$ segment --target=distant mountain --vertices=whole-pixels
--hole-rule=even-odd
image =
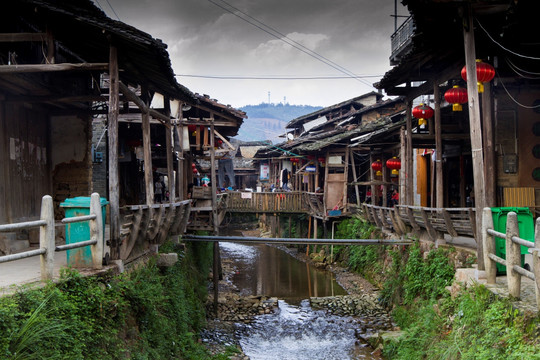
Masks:
[[[316,111],[322,109],[321,107],[305,105],[275,104],[262,103],[258,105],[247,105],[239,109],[245,111],[248,117],[242,125],[236,138],[243,141],[271,140],[274,144],[284,141],[284,138],[279,138],[279,136],[285,133],[285,126],[291,120],[296,118]]]

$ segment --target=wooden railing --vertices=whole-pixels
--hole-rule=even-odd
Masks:
[[[274,213],[272,212],[289,213],[305,213],[310,211],[303,192],[227,192],[225,198],[227,211],[232,212]]]
[[[179,202],[149,205],[132,205],[121,208],[121,235],[120,258],[124,260],[135,258],[146,251],[150,243],[158,244],[164,241],[167,236],[183,234],[185,232],[190,213],[191,200],[185,200]]]
[[[423,229],[426,230],[431,240],[435,241],[441,237],[441,233],[446,233],[455,238],[460,235],[473,237],[476,231],[475,212],[474,208],[433,208],[402,205],[397,205],[394,207],[383,207],[367,204],[363,204],[364,211],[369,221],[382,228],[389,228],[400,234],[406,232],[404,225],[406,224],[412,227],[416,231]]]
[[[491,208],[484,208],[482,216],[482,229],[481,227],[484,255],[484,260],[487,282],[487,284],[493,285],[496,283],[497,263],[501,264],[506,266],[507,274],[507,282],[509,294],[516,298],[520,298],[521,294],[521,277],[524,276],[534,281],[537,307],[540,309],[540,218],[536,219],[535,229],[534,242],[523,239],[519,237],[518,217],[514,211],[507,214],[506,233],[499,232],[494,230],[493,219]],[[521,246],[528,248],[528,252],[533,255],[532,267],[532,271],[527,270],[522,266],[521,259]],[[506,260],[496,255],[496,248],[495,237],[505,239],[506,251]]]
[[[55,252],[64,251],[89,246],[91,250],[92,266],[95,269],[101,269],[103,260],[103,255],[104,237],[102,211],[99,194],[92,193],[90,203],[90,211],[89,215],[71,217],[62,219],[62,223],[68,224],[71,223],[89,221],[90,238],[79,242],[63,245],[55,246],[55,225],[53,201],[52,197],[47,195],[42,198],[41,213],[40,220],[9,224],[0,225],[0,232],[8,232],[38,227],[40,228],[40,243],[38,249],[2,256],[0,258],[0,263],[14,261],[30,257],[41,256],[41,276],[42,280],[51,280],[53,277],[55,257],[54,256]]]

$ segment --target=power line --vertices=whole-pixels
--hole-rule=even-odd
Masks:
[[[119,21],[120,21],[120,19],[118,15],[114,9],[109,1],[110,0],[106,0],[107,4],[108,4],[112,11]]]
[[[327,61],[331,64],[339,68],[341,72],[343,72],[352,77],[356,77],[356,75],[347,69],[331,60],[327,58],[315,51],[308,48],[302,44],[290,38],[284,34],[280,32],[274,28],[262,22],[246,13],[235,7],[230,4],[224,0],[219,0],[236,10],[265,27],[269,29],[282,37],[280,38],[274,35],[277,38],[281,40],[284,38],[290,41],[320,58],[319,60],[323,59]],[[374,87],[369,83],[358,78],[358,80],[371,87]]]
[[[325,80],[356,79],[376,77],[381,77],[381,75],[374,75],[350,76],[307,76],[303,77],[299,76],[239,76],[213,75],[206,75],[184,74],[175,74],[175,76],[185,77],[200,78],[216,79],[227,80]]]
[[[480,27],[486,34],[492,42],[493,42],[501,48],[506,51],[516,56],[523,58],[534,60],[540,60],[540,58],[531,56],[524,55],[511,50],[507,48],[500,43],[495,40],[489,32],[485,29],[477,18],[475,18],[476,21]]]
[[[229,9],[219,4],[212,0],[208,0],[208,1],[226,11],[246,22],[254,26],[279,40],[284,42],[302,52],[331,67],[340,72],[345,74],[370,87],[374,88],[372,84],[362,79],[356,77],[356,75],[348,70],[321,55],[314,51],[295,41],[273,28],[245,13],[223,0],[219,0],[231,8],[259,23],[257,24],[241,16]]]

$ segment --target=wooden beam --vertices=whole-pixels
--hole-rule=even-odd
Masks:
[[[171,126],[170,121],[171,121],[170,116],[167,116],[151,108],[142,101],[136,93],[129,89],[130,88],[121,82],[119,82],[119,88],[120,90],[128,100],[134,103],[140,109],[142,113],[148,113],[154,118],[160,121],[164,125],[168,128]]]
[[[47,39],[47,33],[0,33],[0,42],[41,42]]]
[[[485,198],[484,165],[481,123],[479,100],[477,86],[476,63],[473,14],[469,3],[466,9],[463,30],[467,79],[468,104],[470,128],[473,174],[475,198],[476,218],[477,230],[481,229],[482,214],[483,208],[486,203]],[[477,244],[477,248],[478,270],[485,270],[483,251],[482,236],[476,230],[475,237]]]
[[[108,134],[108,152],[109,174],[109,197],[110,219],[110,241],[111,259],[120,259],[120,231],[119,180],[118,157],[118,125],[119,103],[119,74],[117,48],[111,44],[110,49],[110,54],[109,75],[110,79],[109,96]]]
[[[208,112],[212,114],[217,115],[221,118],[226,119],[230,121],[234,122],[237,124],[234,126],[239,126],[238,122],[242,121],[243,118],[239,117],[235,117],[231,115],[219,113],[214,109],[212,109],[203,105],[197,104],[195,104],[191,106],[193,106],[197,108]]]
[[[43,72],[77,71],[106,71],[108,68],[108,63],[61,63],[59,64],[34,64],[12,65],[0,65],[0,74],[34,73]]]
[[[185,126],[190,125],[195,125],[199,126],[200,125],[205,126],[209,126],[209,121],[200,120],[198,121],[183,119],[182,121],[181,119],[181,124]],[[222,121],[218,121],[214,120],[213,123],[216,127],[238,127],[237,123]]]
[[[229,141],[227,141],[225,137],[224,137],[216,130],[214,130],[215,134],[216,135],[228,146],[230,150],[235,150],[235,147],[231,145]]]

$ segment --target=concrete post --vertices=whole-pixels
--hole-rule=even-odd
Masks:
[[[540,257],[539,259],[540,253],[537,249],[533,253],[533,272],[535,276],[535,282],[536,286],[535,287],[537,306],[540,310]],[[535,226],[535,248],[538,249],[540,248],[540,218],[537,218]]]
[[[519,231],[518,227],[517,214],[514,212],[509,212],[507,216],[506,235],[506,259],[507,267],[506,265],[509,294],[516,298],[520,298],[521,276],[512,268],[515,265],[521,266],[521,262],[520,245],[513,242],[511,238],[515,236],[519,236]]]
[[[96,216],[95,220],[90,220],[90,240],[96,240],[96,244],[90,246],[91,250],[93,266],[94,269],[101,269],[103,260],[103,252],[104,238],[103,223],[102,210],[99,193],[91,193],[90,214],[95,214]]]
[[[486,272],[487,284],[496,284],[496,263],[489,258],[489,254],[495,254],[495,241],[494,236],[487,233],[487,229],[494,229],[494,227],[491,208],[485,207],[483,211],[482,227],[481,231],[482,235],[482,239],[484,251],[483,256],[484,256],[485,272]]]
[[[53,279],[54,271],[55,236],[54,212],[53,203],[53,199],[49,194],[42,197],[41,214],[41,220],[46,221],[46,225],[40,226],[40,248],[45,249],[45,253],[40,256],[41,278],[44,281]]]

